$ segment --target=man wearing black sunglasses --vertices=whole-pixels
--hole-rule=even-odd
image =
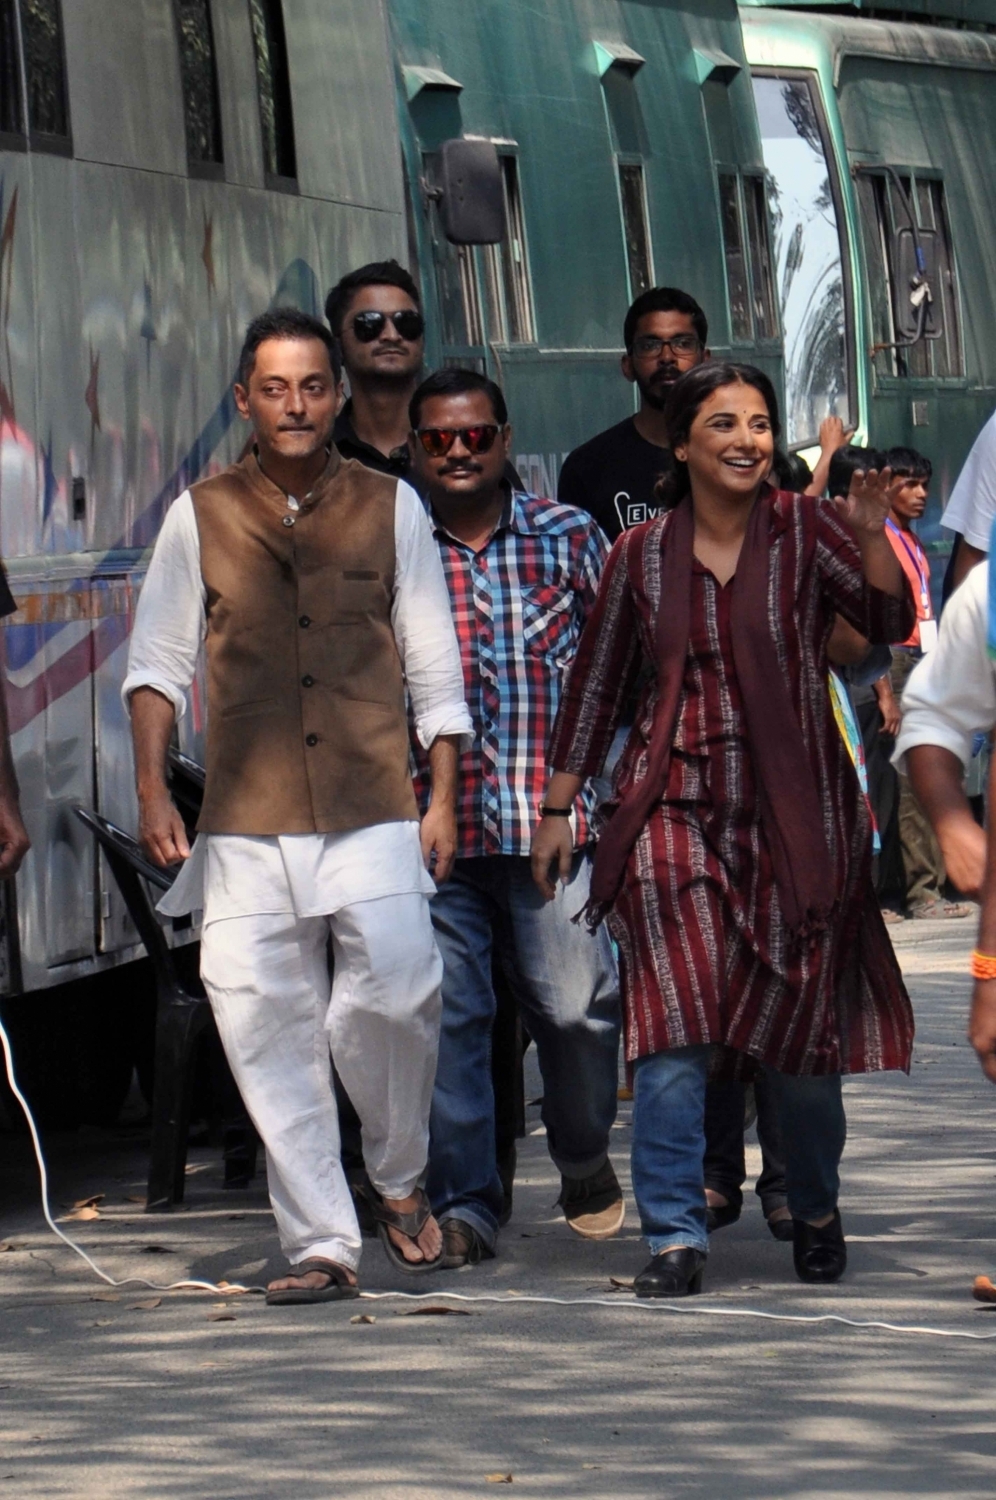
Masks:
[[[643,294],[629,307],[624,324],[625,352],[620,362],[623,376],[639,388],[640,410],[577,448],[565,459],[558,484],[558,500],[589,511],[612,540],[629,527],[650,519],[656,513],[655,484],[672,463],[662,416],[668,393],[682,374],[709,358],[707,321],[700,305],[688,294],[676,288],[658,287]]]
[[[350,396],[336,422],[333,439],[343,457],[355,459],[369,467],[401,479],[409,476],[408,404],[419,380],[424,356],[424,326],[418,289],[410,273],[394,260],[367,264],[346,274],[329,293],[325,305],[326,318],[341,347],[344,370],[349,380]]]

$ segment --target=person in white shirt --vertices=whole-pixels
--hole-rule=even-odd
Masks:
[[[988,837],[973,815],[964,790],[964,778],[978,732],[990,732],[996,725],[996,663],[990,651],[996,634],[990,624],[989,561],[974,567],[950,599],[941,619],[937,647],[916,666],[904,690],[902,725],[895,750],[896,765],[904,765],[915,792],[937,833],[950,879],[963,893],[981,898],[980,924],[973,964],[974,983],[967,1035],[988,1078],[996,1084],[996,837],[991,823]],[[978,1300],[996,1303],[996,1278],[979,1275],[972,1290]],[[996,759],[989,783],[990,809],[996,792]]]
[[[250,324],[240,361],[235,400],[256,441],[245,460],[180,495],[164,521],[139,601],[123,694],[132,716],[142,843],[157,864],[186,863],[160,908],[169,915],[203,908],[201,972],[231,1068],[267,1150],[270,1197],[291,1274],[270,1283],[268,1301],[323,1301],[355,1296],[361,1236],[341,1165],[329,1049],[362,1120],[368,1198],[388,1255],[405,1270],[438,1266],[443,1241],[422,1188],[439,1032],[441,963],[432,933],[427,900],[453,864],[457,751],[472,733],[446,584],[423,506],[409,485],[342,458],[328,439],[343,396],[337,347],[325,326],[294,309],[281,309]],[[165,752],[205,643],[208,705],[204,804],[192,852],[164,781]],[[434,775],[432,801],[420,827],[409,770],[405,693]],[[326,960],[331,935],[334,983]]]
[[[951,588],[957,587],[973,567],[988,555],[991,529],[996,515],[996,410],[978,434],[958,477],[941,518],[941,525],[957,534],[950,575]]]

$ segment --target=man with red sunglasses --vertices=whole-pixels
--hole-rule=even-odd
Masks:
[[[623,1196],[607,1153],[616,1108],[619,1017],[617,974],[610,944],[571,923],[588,895],[591,794],[587,788],[574,806],[558,810],[574,828],[575,855],[558,899],[545,907],[530,882],[529,846],[545,784],[546,750],[563,682],[594,600],[608,544],[587,513],[513,489],[504,477],[511,433],[501,390],[473,370],[441,370],[420,385],[410,404],[413,479],[425,495],[451,599],[475,741],[461,757],[457,815],[457,856],[449,884],[438,889],[430,907],[444,966],[441,1041],[430,1122],[429,1197],[444,1234],[444,1266],[457,1267],[494,1255],[504,1199],[495,1160],[495,1102],[490,1065],[490,1039],[496,1004],[493,956],[521,1007],[537,1050],[544,1086],[543,1114],[548,1145],[562,1181],[561,1203],[570,1227],[586,1237],[605,1238],[617,1232],[625,1219]],[[427,756],[412,735],[416,793],[422,807],[430,804]]]

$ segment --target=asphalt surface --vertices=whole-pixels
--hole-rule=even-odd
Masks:
[[[714,1237],[704,1295],[676,1304],[638,1304],[609,1280],[631,1278],[647,1258],[631,1206],[626,1229],[607,1244],[579,1242],[552,1207],[559,1187],[532,1107],[529,1136],[521,1145],[514,1214],[494,1263],[414,1281],[393,1273],[378,1244],[366,1248],[361,1275],[370,1291],[413,1290],[438,1308],[446,1290],[506,1300],[461,1304],[466,1314],[407,1316],[418,1303],[393,1300],[275,1309],[258,1297],[105,1288],[44,1226],[26,1140],[0,1136],[0,1281],[0,1496],[113,1497],[446,1500],[508,1492],[530,1498],[769,1500],[880,1496],[986,1497],[996,1493],[995,1342],[745,1317],[739,1311],[870,1320],[996,1336],[996,1316],[970,1299],[972,1276],[996,1268],[996,1092],[985,1081],[963,1036],[974,922],[906,923],[897,938],[920,1028],[912,1074],[856,1080],[845,1085],[850,1130],[841,1206],[851,1254],[847,1281],[833,1288],[804,1287],[793,1278],[790,1249],[769,1237],[753,1193],[739,1223]],[[46,1142],[57,1209],[102,1192],[97,1219],[64,1224],[110,1274],[165,1283],[189,1276],[257,1284],[283,1268],[263,1188],[224,1193],[217,1151],[192,1151],[184,1210],[164,1217],[141,1213],[146,1163],[141,1129],[53,1136]],[[629,1106],[622,1103],[613,1142],[616,1167],[628,1180]],[[611,1304],[563,1306],[524,1301],[527,1296],[598,1299]]]

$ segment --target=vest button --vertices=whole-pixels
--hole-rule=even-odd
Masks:
[[[304,676],[301,680],[304,687],[309,688],[314,685],[315,679],[309,674]]]
[[[319,737],[313,733],[306,736],[306,746],[313,747],[317,745],[319,741]]]
[[[299,625],[303,628],[308,628],[311,623],[310,617],[306,615],[302,615],[299,619]]]
[[[282,519],[282,524],[286,527],[293,527],[295,524],[295,519],[293,516],[285,515]]]

